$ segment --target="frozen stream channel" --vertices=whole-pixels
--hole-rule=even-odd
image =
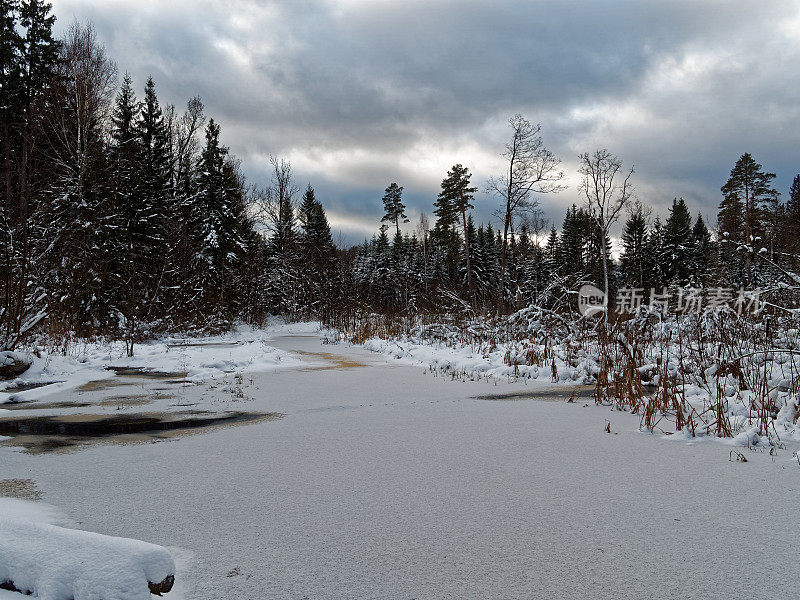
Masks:
[[[775,459],[764,453],[748,453],[749,463],[729,462],[729,447],[716,443],[689,444],[637,432],[638,418],[580,402],[477,399],[531,390],[523,385],[454,382],[346,345],[326,346],[315,336],[286,336],[273,341],[278,348],[299,353],[304,366],[244,376],[241,399],[221,386],[180,386],[172,405],[214,406],[219,409],[283,414],[280,418],[129,444],[97,444],[64,452],[26,453],[16,447],[0,446],[0,480],[32,480],[44,502],[58,506],[82,529],[157,543],[177,550],[179,588],[165,598],[206,599],[261,599],[598,598],[795,598],[800,588],[798,505],[800,470],[785,451]],[[608,419],[613,434],[602,431]],[[110,388],[95,394],[120,393]]]

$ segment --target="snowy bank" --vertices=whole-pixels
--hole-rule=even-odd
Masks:
[[[362,344],[366,349],[383,354],[408,364],[428,367],[471,378],[488,377],[500,379],[522,379],[537,380],[548,383],[558,382],[579,383],[590,383],[592,368],[596,366],[587,362],[574,367],[561,363],[554,378],[552,368],[547,366],[516,364],[509,365],[507,361],[507,350],[502,346],[495,349],[482,348],[471,344],[454,344],[431,340],[426,342],[409,337],[398,339],[389,339],[371,338]]]
[[[227,372],[261,372],[297,366],[302,362],[288,352],[272,347],[268,341],[281,335],[316,334],[321,330],[318,322],[285,324],[277,323],[262,329],[241,326],[228,333],[206,337],[169,337],[135,345],[133,358],[126,356],[124,342],[94,342],[82,341],[72,344],[65,353],[54,353],[39,352],[40,356],[29,355],[33,363],[29,369],[12,381],[3,382],[0,386],[0,403],[33,401],[55,393],[73,389],[87,382],[114,377],[110,367],[129,367],[180,374],[181,378],[193,382],[203,381]],[[30,384],[49,383],[43,387],[26,389]]]
[[[410,364],[422,365],[460,379],[489,378],[560,383],[597,384],[597,402],[640,415],[643,430],[668,432],[667,427],[691,437],[711,437],[738,446],[761,447],[800,443],[800,401],[800,338],[795,328],[772,326],[769,346],[764,345],[768,325],[760,323],[745,325],[728,317],[712,315],[701,320],[654,321],[648,315],[623,323],[602,338],[590,323],[569,324],[562,319],[544,324],[539,313],[524,310],[505,320],[491,322],[478,319],[457,324],[446,322],[423,324],[409,323],[405,331],[400,325],[366,321],[353,337],[366,348]]]

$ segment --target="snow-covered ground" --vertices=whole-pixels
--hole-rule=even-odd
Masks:
[[[516,367],[505,364],[505,348],[495,349],[491,351],[482,351],[466,344],[462,345],[430,340],[423,343],[410,338],[390,340],[374,337],[365,341],[364,347],[374,352],[382,353],[406,364],[424,366],[456,374],[461,374],[469,378],[486,377],[509,380],[514,379],[530,379],[548,382],[553,380],[551,370],[547,367],[520,365]],[[587,369],[566,368],[562,365],[557,380],[572,383],[584,383],[589,381]]]
[[[796,556],[795,504],[800,490],[800,469],[790,447],[772,457],[767,451],[743,449],[748,463],[732,461],[729,447],[642,433],[637,416],[584,402],[566,403],[548,381],[483,378],[464,382],[354,346],[323,344],[310,328],[269,332],[269,343],[290,367],[250,373],[242,379],[243,399],[214,382],[176,388],[180,403],[278,413],[284,418],[150,443],[92,445],[71,452],[32,454],[0,445],[0,480],[31,479],[44,502],[58,507],[81,529],[168,546],[177,560],[176,590],[166,598],[399,598],[713,598],[794,597],[800,585]],[[65,401],[119,392],[113,389],[86,392],[66,391],[58,398]]]
[[[32,354],[26,355],[34,364],[18,378],[0,383],[0,403],[33,401],[56,395],[62,395],[88,382],[113,377],[114,373],[108,367],[132,367],[182,374],[182,379],[191,382],[203,381],[227,372],[264,372],[275,369],[298,366],[298,359],[269,345],[269,340],[277,335],[296,334],[316,334],[320,329],[318,323],[304,323],[286,324],[279,323],[264,329],[255,329],[245,326],[223,335],[187,339],[171,337],[135,345],[133,358],[126,356],[124,342],[82,342],[71,345],[66,354],[50,353],[37,357]],[[16,391],[15,388],[39,383],[51,383],[43,387]]]
[[[573,385],[577,383],[593,383],[599,368],[597,358],[585,353],[568,362],[556,352],[553,361],[555,372],[546,364],[541,366],[526,364],[525,347],[517,343],[496,345],[489,349],[487,344],[466,344],[453,340],[423,339],[417,334],[394,339],[370,338],[363,344],[365,348],[392,358],[404,364],[421,366],[452,377],[474,381],[483,378],[522,382],[531,385],[552,383]],[[781,365],[770,384],[771,394],[782,407],[769,428],[770,439],[759,431],[752,407],[753,393],[740,389],[732,376],[721,382],[726,387],[728,415],[732,431],[732,437],[718,437],[704,434],[701,427],[694,432],[680,431],[676,439],[709,439],[726,445],[747,446],[769,443],[800,443],[800,424],[794,422],[798,407],[794,395],[782,392],[797,379],[798,368],[792,363]],[[681,388],[687,400],[699,413],[707,413],[706,408],[713,403],[709,388],[688,382]],[[790,380],[787,373],[794,373],[794,378]],[[664,420],[665,428],[670,420]]]

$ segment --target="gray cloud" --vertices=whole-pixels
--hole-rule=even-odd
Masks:
[[[800,19],[795,1],[779,0],[762,5],[739,0],[695,1],[591,0],[515,2],[316,0],[291,2],[219,1],[151,1],[56,0],[53,7],[62,28],[73,17],[94,22],[111,55],[142,84],[148,73],[156,79],[162,99],[181,106],[191,96],[201,94],[210,114],[223,124],[223,136],[253,178],[265,179],[265,157],[272,152],[293,159],[300,182],[311,181],[352,240],[379,211],[379,197],[390,180],[405,185],[411,210],[429,212],[441,178],[455,161],[470,165],[478,184],[495,170],[506,135],[505,119],[518,111],[543,124],[546,142],[564,159],[565,169],[574,175],[577,153],[605,145],[637,168],[638,195],[663,213],[672,197],[682,195],[713,221],[721,185],[739,154],[747,151],[780,176],[778,184],[785,189],[800,166],[797,154],[800,75],[794,67],[800,57]],[[578,199],[575,185],[555,198],[542,199],[548,215],[559,223],[565,207]],[[479,220],[491,218],[491,199],[481,197],[476,206]]]

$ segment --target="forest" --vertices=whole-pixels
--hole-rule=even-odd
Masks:
[[[159,102],[156,81],[135,82],[108,56],[92,25],[72,24],[61,39],[54,38],[50,5],[41,0],[3,1],[0,46],[2,173],[0,225],[0,349],[12,350],[32,335],[57,342],[77,337],[104,337],[134,343],[171,331],[216,332],[242,321],[256,326],[272,315],[348,324],[361,315],[433,315],[504,316],[532,306],[566,316],[576,314],[575,291],[586,282],[608,291],[610,308],[617,290],[629,288],[665,294],[670,290],[759,290],[764,311],[791,315],[798,305],[800,246],[800,174],[787,191],[773,188],[774,177],[748,153],[742,154],[721,186],[717,223],[707,222],[678,196],[663,219],[634,194],[635,172],[608,150],[600,149],[580,155],[580,187],[559,228],[545,221],[537,204],[542,195],[564,190],[561,160],[544,145],[540,126],[517,114],[509,120],[509,140],[503,152],[506,172],[486,182],[474,182],[468,168],[456,163],[443,177],[440,194],[431,200],[432,214],[408,226],[402,186],[394,181],[375,195],[386,212],[374,236],[355,248],[336,247],[322,202],[311,185],[301,190],[286,159],[271,158],[272,179],[263,186],[245,180],[239,161],[226,147],[219,123],[206,114],[200,97],[190,98],[183,109]],[[491,223],[475,223],[471,213],[477,196],[498,206]],[[611,232],[622,231],[619,249],[613,251]]]

